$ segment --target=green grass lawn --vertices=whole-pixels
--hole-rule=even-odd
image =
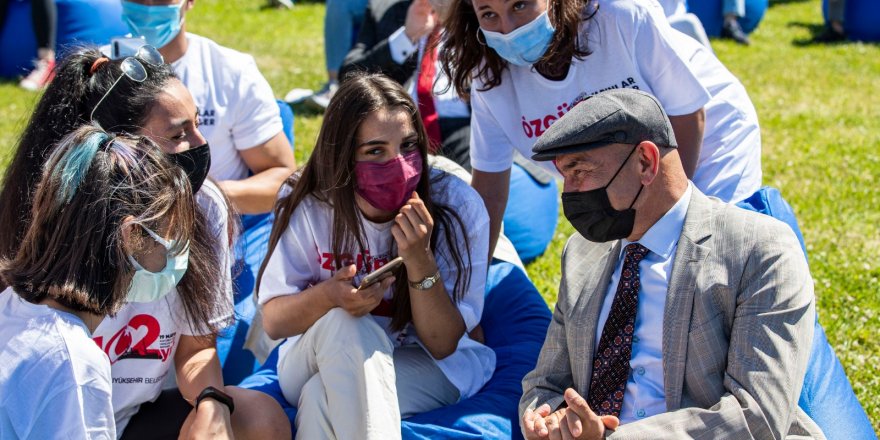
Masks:
[[[724,41],[713,41],[716,54],[746,86],[758,112],[762,126],[764,183],[779,188],[795,209],[807,243],[821,321],[875,427],[880,431],[880,340],[876,337],[880,328],[880,191],[876,182],[880,168],[880,46],[857,43],[823,46],[806,44],[813,32],[818,32],[821,20],[819,0],[773,0],[759,29],[752,36],[752,47],[743,47]],[[186,19],[191,31],[210,37],[224,45],[253,54],[279,98],[293,87],[319,88],[325,79],[323,53],[323,3],[299,3],[292,11],[263,9],[263,0],[202,0]],[[38,95],[19,90],[12,81],[0,83],[0,169],[4,163]],[[556,238],[545,255],[527,268],[530,276],[551,306],[555,303],[559,274],[559,254],[572,228],[562,219]],[[317,135],[322,117],[300,112],[295,120],[297,160],[303,163]]]

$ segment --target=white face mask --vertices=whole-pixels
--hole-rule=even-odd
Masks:
[[[166,265],[160,272],[151,272],[145,269],[129,254],[129,259],[136,270],[126,298],[128,302],[142,303],[155,301],[164,297],[170,290],[176,286],[185,273],[188,267],[189,248],[188,244],[180,253],[172,256],[171,249],[175,248],[175,243],[168,241],[149,229],[142,226],[145,231],[156,241],[166,249]]]

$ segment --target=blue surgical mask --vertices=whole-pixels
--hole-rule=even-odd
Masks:
[[[175,287],[186,272],[188,266],[189,248],[188,244],[180,253],[173,254],[171,250],[175,248],[175,243],[166,240],[144,226],[143,228],[150,236],[166,249],[166,264],[163,270],[159,272],[151,272],[143,268],[133,257],[129,256],[130,261],[136,270],[126,298],[127,302],[140,303],[151,302],[161,299]]]
[[[122,1],[122,16],[134,36],[144,37],[147,43],[157,48],[161,48],[165,46],[179,34],[183,21],[180,14],[182,6],[187,0],[183,0],[179,3],[170,5],[144,5],[128,1]]]
[[[495,50],[497,54],[510,63],[519,66],[529,66],[538,61],[546,52],[555,33],[555,29],[549,19],[546,11],[529,23],[507,34],[481,29],[488,46]]]

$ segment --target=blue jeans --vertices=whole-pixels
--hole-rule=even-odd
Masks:
[[[324,27],[325,50],[326,66],[328,72],[338,72],[347,54],[353,45],[356,38],[355,29],[360,27],[367,5],[367,0],[327,0]]]
[[[737,17],[745,17],[745,0],[722,0],[722,12],[723,16],[731,15],[735,15]]]

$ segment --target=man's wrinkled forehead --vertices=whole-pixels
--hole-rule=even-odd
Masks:
[[[579,166],[596,167],[600,166],[603,162],[601,158],[601,152],[604,148],[557,155],[553,161],[554,164],[559,171],[563,173],[575,167]]]

